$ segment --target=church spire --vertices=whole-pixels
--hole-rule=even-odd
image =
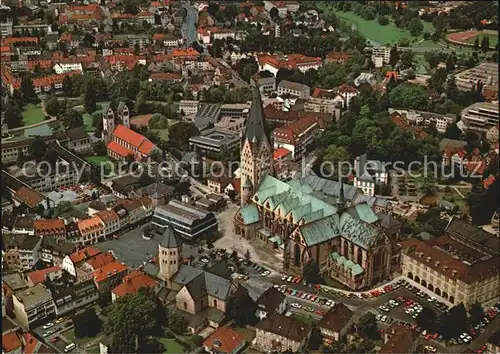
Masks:
[[[261,100],[260,91],[256,84],[253,88],[253,93],[252,102],[250,110],[249,117],[247,121],[245,133],[245,139],[251,142],[260,144],[265,139],[269,141],[266,135],[264,123],[264,117],[263,108]]]
[[[344,185],[341,181],[340,184],[340,188],[339,195],[337,201],[337,213],[340,214],[344,211],[345,207],[344,189]]]

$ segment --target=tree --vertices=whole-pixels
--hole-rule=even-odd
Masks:
[[[106,325],[106,329],[109,334],[119,333],[122,328],[128,327],[132,333],[142,336],[150,335],[157,332],[161,329],[161,325],[165,322],[166,315],[162,305],[158,300],[151,288],[141,288],[137,294],[127,294],[126,296],[118,298],[113,304],[111,310],[108,314]]]
[[[447,127],[445,134],[445,138],[453,139],[457,140],[461,138],[462,132],[458,127],[456,122],[453,123]]]
[[[37,96],[34,90],[33,81],[31,77],[31,76],[26,75],[25,77],[24,75],[21,81],[21,91],[24,102],[25,101],[29,102],[37,100]]]
[[[75,337],[79,338],[88,337],[94,337],[100,332],[101,328],[101,321],[97,315],[94,308],[88,308],[82,313],[73,315],[72,318],[75,328]]]
[[[55,207],[54,212],[54,216],[57,217],[62,215],[66,213],[74,210],[74,207],[72,203],[68,201],[62,201]]]
[[[476,52],[479,48],[479,38],[477,35],[474,42],[474,46],[473,47],[475,51],[476,49]]]
[[[447,74],[446,69],[442,68],[437,68],[434,72],[432,76],[428,79],[428,84],[430,88],[434,89],[439,93],[443,93],[445,89],[445,85],[447,78]]]
[[[278,21],[279,19],[279,10],[275,7],[274,7],[270,9],[269,14],[271,18],[275,21]]]
[[[56,151],[52,150],[48,150],[43,158],[43,160],[47,161],[51,166],[55,166],[58,159],[58,154]]]
[[[199,131],[193,123],[189,122],[178,122],[178,123],[169,127],[169,143],[172,143],[173,145],[181,150],[188,150],[189,146],[189,140],[190,138],[199,134]]]
[[[149,128],[154,129],[168,129],[168,118],[163,115],[158,113],[154,113],[148,123]]]
[[[357,331],[361,336],[368,338],[375,339],[375,340],[379,338],[378,327],[377,321],[374,314],[370,312],[363,315],[358,321],[356,325]]]
[[[38,162],[42,161],[45,156],[47,151],[47,147],[45,142],[41,137],[37,136],[36,136],[32,142],[30,147],[29,148],[30,155]]]
[[[422,21],[417,17],[415,17],[410,20],[408,24],[408,29],[409,29],[412,36],[419,36],[422,32],[424,28]]]
[[[139,342],[139,347],[137,351],[137,353],[164,353],[166,349],[164,345],[155,337],[145,337],[147,338],[142,338]]]
[[[80,112],[79,112],[72,108],[68,108],[63,114],[61,118],[61,120],[64,126],[69,129],[83,126],[83,118]]]
[[[304,265],[303,270],[303,277],[305,281],[309,284],[315,284],[319,283],[320,278],[319,273],[319,267],[317,263],[314,259],[311,259],[308,263]]]
[[[131,78],[128,82],[127,87],[127,96],[129,99],[134,100],[138,94],[141,88],[141,84],[139,79],[135,78]]]
[[[485,316],[483,308],[481,304],[477,302],[473,304],[469,310],[469,321],[472,326],[476,325],[483,320]]]
[[[401,63],[402,69],[407,69],[412,67],[413,65],[414,53],[410,50],[406,50],[402,52],[401,57]]]
[[[102,140],[100,140],[93,143],[92,147],[93,153],[99,156],[105,156],[107,152],[106,146]]]
[[[383,26],[385,26],[389,24],[389,20],[388,16],[379,16],[378,19],[378,23]]]
[[[390,50],[390,55],[389,64],[393,67],[397,64],[400,58],[400,55],[396,45]]]
[[[215,2],[210,2],[207,10],[210,15],[215,17],[216,13],[219,12],[219,5]]]
[[[422,310],[418,315],[416,319],[417,325],[423,329],[425,329],[429,331],[434,331],[435,329],[436,321],[437,317],[435,311],[430,308],[426,306],[425,305]]]
[[[168,327],[175,333],[181,335],[186,333],[187,331],[187,323],[185,319],[180,313],[175,311],[171,311],[169,314],[168,319]]]
[[[455,337],[467,330],[467,314],[463,303],[460,304],[452,308],[447,312],[440,314],[442,315],[438,318],[437,325],[438,332],[442,335],[445,340]]]
[[[158,162],[162,162],[163,158],[163,155],[161,151],[157,149],[154,149],[151,153],[150,157],[151,157],[152,160]]]
[[[242,294],[233,298],[230,302],[228,307],[228,311],[230,319],[234,320],[238,326],[245,326],[251,324],[255,324],[256,318],[255,313],[257,309],[257,306],[254,300],[246,292]]]
[[[312,329],[310,338],[309,339],[308,347],[312,350],[318,350],[323,342],[323,338],[322,334],[320,330],[316,325]]]
[[[9,107],[5,113],[5,122],[7,125],[9,129],[16,128],[22,126],[23,117],[22,114],[21,110],[17,104],[14,104],[10,107]]]
[[[467,203],[469,207],[469,212],[472,219],[472,223],[475,225],[483,225],[489,223],[494,212],[498,210],[499,206],[499,202],[497,196],[498,192],[498,179],[496,179],[494,183],[490,185],[486,188],[481,184],[473,186],[472,192],[467,197]]]
[[[95,89],[95,87],[93,83],[93,80],[91,80],[86,83],[85,87],[84,98],[84,107],[87,113],[92,113],[96,110],[97,98],[97,93]]]
[[[245,258],[247,262],[250,261],[251,257],[250,251],[247,249],[245,253]]]
[[[390,103],[396,107],[404,108],[409,109],[423,109],[427,106],[428,96],[427,91],[421,86],[409,84],[401,84],[393,88],[389,93],[389,99]]]
[[[488,51],[489,49],[489,37],[484,35],[481,41],[481,51],[484,53]]]
[[[73,83],[70,77],[71,76],[65,76],[63,80],[62,87],[62,89],[64,96],[69,97],[71,97],[73,94]]]
[[[53,96],[50,96],[45,100],[44,104],[46,113],[51,116],[58,116],[60,113],[61,106],[57,97]]]

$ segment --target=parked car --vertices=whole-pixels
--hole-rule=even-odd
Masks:
[[[43,326],[43,329],[47,329],[53,327],[54,325],[54,323],[50,322],[46,324]]]
[[[388,317],[384,315],[381,319],[381,322],[386,322],[387,318]]]
[[[65,318],[63,317],[58,318],[55,322],[56,324],[60,324],[60,323],[64,322]]]
[[[302,305],[297,303],[292,303],[291,306],[298,309],[302,308]]]

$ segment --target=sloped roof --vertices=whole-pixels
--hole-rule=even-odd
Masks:
[[[176,248],[181,247],[181,242],[175,230],[169,225],[167,225],[164,231],[161,235],[162,236],[156,236],[161,247],[168,248]]]
[[[263,310],[269,313],[274,313],[279,306],[285,299],[285,295],[273,287],[269,287],[257,300],[256,303],[259,309]]]
[[[264,141],[269,141],[268,137],[266,136],[264,124],[264,115],[259,88],[254,86],[253,91],[252,103],[247,121],[245,132],[245,137],[248,141],[253,142],[261,143]]]
[[[338,333],[346,326],[354,314],[348,307],[343,304],[338,304],[331,308],[330,308],[320,321],[317,326],[320,328],[324,328],[332,331]]]
[[[213,352],[224,353],[232,353],[236,351],[244,341],[244,338],[237,332],[233,329],[228,327],[220,327],[203,342],[203,346],[210,348]]]
[[[259,221],[259,215],[257,207],[253,204],[249,204],[241,208],[240,212],[243,219],[245,225],[251,224],[256,222]]]
[[[73,253],[69,256],[70,260],[75,264],[76,264],[92,257],[96,255],[101,253],[102,252],[98,249],[94,247],[87,247],[85,248],[77,251]]]
[[[44,281],[46,276],[48,273],[57,272],[61,270],[61,266],[54,266],[52,267],[28,273],[28,278],[30,278],[31,282],[35,285]]]
[[[288,317],[281,315],[277,314],[273,314],[259,322],[255,327],[258,329],[278,335],[289,339],[297,342],[301,342],[305,338],[308,336],[312,329],[312,326],[292,317]]]
[[[140,288],[147,287],[155,287],[158,283],[158,282],[142,272],[138,270],[135,270],[123,278],[122,283],[112,290],[114,294],[121,297],[127,294],[134,294],[138,292]]]
[[[17,348],[21,348],[22,344],[19,337],[17,332],[15,330],[4,335],[2,335],[2,350],[4,353],[8,353],[17,349]]]

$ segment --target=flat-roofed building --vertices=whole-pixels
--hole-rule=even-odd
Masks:
[[[217,224],[214,214],[188,204],[175,200],[171,200],[167,205],[161,206],[157,206],[153,215],[152,223],[159,231],[163,231],[168,225],[172,226],[184,239],[194,239],[206,233],[216,230]]]
[[[281,95],[288,94],[299,98],[308,99],[310,96],[310,87],[306,85],[299,83],[294,82],[285,80],[282,80],[278,85],[278,95],[283,96]]]
[[[461,113],[462,122],[465,130],[476,131],[474,132],[485,133],[490,129],[495,126],[499,123],[499,104],[490,103],[486,102],[477,102],[463,109]]]
[[[13,295],[13,310],[17,323],[26,329],[33,328],[43,320],[47,319],[55,313],[55,308],[51,292],[42,284],[39,284],[35,286],[21,291]]]
[[[455,75],[455,81],[458,89],[462,91],[469,91],[476,85],[480,82],[482,83],[483,87],[488,86],[498,86],[498,79],[499,71],[498,66],[496,62],[492,63],[482,63],[475,67],[461,72]]]
[[[240,138],[236,133],[217,128],[214,128],[201,132],[200,136],[190,137],[189,142],[191,149],[196,151],[202,155],[216,155],[225,150],[230,150],[239,146],[240,142]]]

